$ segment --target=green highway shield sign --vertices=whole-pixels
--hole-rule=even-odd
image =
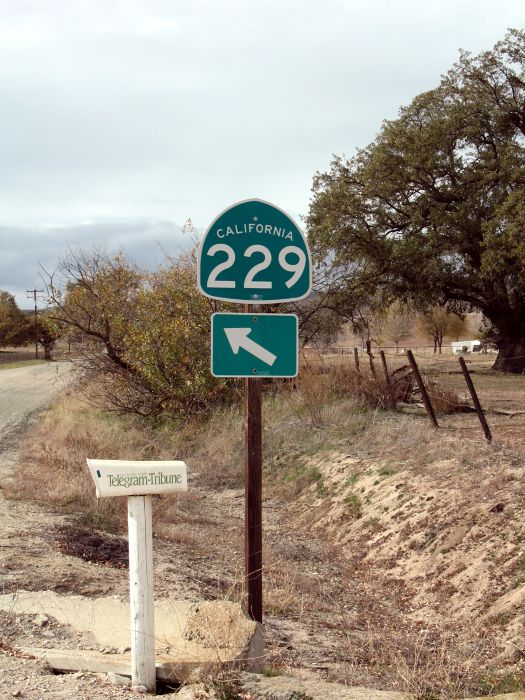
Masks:
[[[279,314],[215,313],[212,317],[211,371],[214,376],[221,377],[295,377],[298,372],[298,320],[295,314]]]
[[[285,212],[271,204],[257,199],[241,201],[223,211],[212,223],[207,230],[199,250],[198,261],[198,285],[201,292],[208,297],[226,301],[259,304],[293,301],[305,298],[310,292],[312,271],[310,251],[301,230]]]

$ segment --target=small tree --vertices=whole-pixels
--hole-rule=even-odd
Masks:
[[[378,316],[374,323],[374,327],[378,335],[387,339],[394,343],[396,348],[396,355],[399,351],[399,343],[411,336],[414,324],[414,315],[407,305],[399,301],[394,301],[387,309],[385,313]]]
[[[64,330],[77,331],[85,338],[84,356],[88,366],[94,370],[95,366],[102,367],[106,364],[100,352],[103,347],[103,356],[109,359],[109,366],[132,372],[133,368],[126,359],[129,332],[132,327],[136,308],[136,300],[144,280],[138,270],[124,260],[121,254],[111,257],[98,252],[89,253],[78,250],[72,251],[60,262],[57,272],[47,275],[48,296],[53,308],[48,317]]]
[[[169,260],[166,266],[153,273],[142,272],[126,261],[122,255],[111,257],[97,252],[89,254],[77,251],[71,253],[61,263],[58,271],[48,277],[48,293],[53,306],[48,316],[60,327],[78,332],[83,339],[78,346],[78,364],[89,388],[89,395],[106,408],[122,412],[132,412],[144,416],[170,415],[184,417],[203,411],[220,397],[226,383],[211,376],[209,368],[210,316],[214,308],[212,302],[195,291],[195,262],[192,255],[176,260]]]
[[[37,322],[37,338],[44,351],[44,358],[49,361],[52,360],[52,351],[54,350],[56,343],[62,335],[63,331],[62,327],[51,316],[52,312],[48,310],[39,314]]]
[[[6,291],[0,289],[0,347],[26,345],[30,339],[31,325],[25,315],[20,311],[13,295]]]
[[[454,313],[450,312],[444,307],[436,306],[428,309],[420,313],[417,318],[417,326],[422,335],[431,339],[434,345],[434,353],[438,352],[442,354],[442,347],[444,336],[450,336],[457,337],[468,329],[466,321]]]

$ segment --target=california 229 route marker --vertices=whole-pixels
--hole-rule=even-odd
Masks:
[[[299,227],[285,212],[271,204],[257,198],[237,203],[219,214],[207,229],[199,250],[198,263],[198,287],[203,294],[217,300],[245,304],[245,314],[217,313],[212,316],[212,337],[211,370],[216,377],[245,377],[245,610],[255,620],[262,623],[262,452],[261,379],[265,377],[295,377],[298,371],[298,320],[294,314],[257,314],[260,305],[302,300],[310,294],[312,283],[312,268],[309,247]]]
[[[281,210],[271,204],[255,199],[241,202],[223,211],[208,228],[199,250],[198,271],[198,286],[203,294],[214,299],[255,304],[277,303],[303,299],[311,292],[311,256],[304,236],[293,220]]]

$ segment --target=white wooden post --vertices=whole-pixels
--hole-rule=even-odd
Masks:
[[[148,692],[155,693],[156,689],[154,618],[153,569],[152,540],[152,496],[131,496],[127,498],[128,506],[130,605],[131,639],[131,660],[132,686],[145,686]]]
[[[154,616],[152,519],[152,494],[187,492],[187,467],[183,461],[137,461],[86,459],[87,463],[96,487],[97,498],[119,496],[127,496],[128,510],[131,652],[131,673],[133,686],[144,686],[150,694],[156,692]]]

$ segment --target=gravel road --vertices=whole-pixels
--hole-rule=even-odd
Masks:
[[[0,374],[0,451],[5,451],[7,442],[22,429],[29,416],[49,403],[51,399],[63,389],[71,377],[71,365],[67,363],[47,363],[9,369],[1,369]]]

